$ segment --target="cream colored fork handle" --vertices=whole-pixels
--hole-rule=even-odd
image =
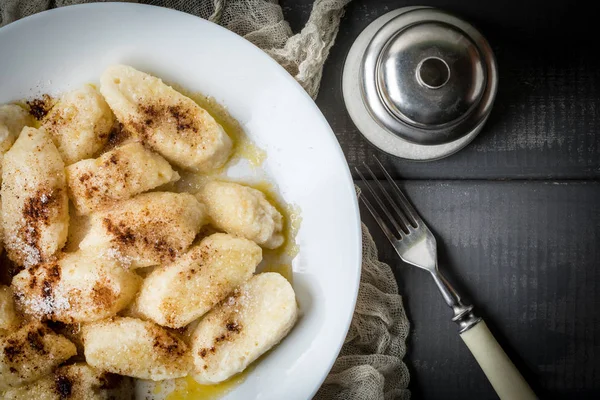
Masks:
[[[501,400],[528,400],[537,398],[535,394],[501,347],[488,328],[484,321],[481,321],[460,335],[486,375]]]

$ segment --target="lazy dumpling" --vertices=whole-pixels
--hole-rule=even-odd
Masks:
[[[115,318],[87,324],[83,328],[83,338],[86,361],[93,367],[110,372],[142,379],[148,379],[156,381],[186,376],[191,366],[191,359],[188,347],[181,338],[154,323],[133,318],[115,317]]]
[[[193,100],[181,94],[157,78],[124,65],[115,65],[106,69],[101,78],[100,90],[116,116],[126,129],[139,135],[146,143],[172,163],[192,171],[205,172],[221,167],[227,160],[232,150],[232,141],[224,130],[207,111],[198,106]]]
[[[196,381],[202,384],[212,384],[221,382],[240,372],[284,338],[289,332],[297,320],[298,313],[295,294],[289,282],[277,273],[261,273],[253,277],[220,304],[202,318],[192,334],[192,351],[194,362],[193,374]]]
[[[84,215],[111,205],[121,200],[125,200],[143,192],[153,189],[159,186],[179,179],[179,175],[163,157],[147,149],[140,142],[133,142],[104,153],[100,158],[83,160],[69,166],[66,170],[69,193],[79,215]]]
[[[25,126],[31,126],[34,124],[34,120],[26,110],[19,106],[14,104],[9,104],[0,106],[0,175],[2,171],[1,165],[4,154],[8,151],[15,141],[22,130]]]
[[[132,379],[96,369],[84,363],[75,363],[57,368],[54,372],[32,383],[19,387],[9,389],[3,393],[3,400],[69,400],[130,400],[134,398],[134,384]]]
[[[66,165],[69,165],[80,160],[91,157],[103,147],[108,140],[114,121],[114,117],[107,103],[98,91],[90,85],[86,85],[81,88],[68,93],[61,97],[41,122],[42,127],[50,134],[60,153]]]
[[[94,321],[113,316],[133,300],[143,279],[133,272],[125,269],[113,259],[98,256],[92,253],[79,252],[62,254],[58,260],[36,266],[22,271],[13,278],[12,285],[18,305],[24,312],[37,318],[63,322],[68,324]]]
[[[3,177],[1,190],[2,212],[2,222],[4,230],[4,245],[10,259],[19,265],[30,266],[48,259],[65,244],[68,232],[68,200],[64,164],[56,147],[45,130],[26,127],[9,151],[4,155],[3,166]]]
[[[91,215],[90,230],[80,244],[80,249],[93,249],[104,256],[113,257],[133,268],[156,265],[174,261],[176,257],[187,250],[205,222],[205,209],[194,196],[188,193],[152,192],[139,195],[131,199],[120,202],[111,208]]]
[[[48,374],[59,365],[73,356],[77,353],[75,345],[64,337],[55,333],[45,325],[37,320],[27,324],[6,336],[0,338],[0,390],[25,384],[36,380]]]
[[[182,328],[203,315],[245,281],[251,278],[262,257],[262,249],[251,241],[226,234],[217,233],[205,238],[173,263],[157,268],[146,277],[136,300],[136,311],[141,315],[161,325],[173,328]]]
[[[256,189],[236,183],[220,181],[209,181],[196,196],[207,208],[208,215],[212,225],[228,233],[244,237],[266,248],[272,249],[281,246],[284,241],[283,231],[283,218],[281,213],[270,203],[262,192]]]

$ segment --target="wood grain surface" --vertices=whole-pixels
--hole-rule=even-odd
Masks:
[[[406,192],[438,238],[441,267],[478,308],[492,330],[542,399],[600,399],[600,218],[600,58],[595,55],[597,15],[590,4],[570,2],[515,1],[492,2],[447,0],[418,2],[353,0],[348,6],[325,69],[317,103],[336,134],[351,167],[373,164],[373,154],[381,158]],[[462,151],[441,161],[418,163],[387,157],[369,145],[355,128],[344,107],[340,84],[344,59],[354,39],[371,21],[388,11],[407,5],[432,5],[454,12],[475,24],[489,40],[497,56],[500,78],[498,97],[488,123],[476,140]],[[368,214],[362,209],[363,220],[374,235],[382,259],[393,267],[411,324],[406,362],[411,372],[411,390],[415,399],[495,399],[494,391],[460,339],[450,318],[451,314],[427,274],[401,262]],[[283,0],[284,14],[296,32],[303,26],[311,10],[312,0]]]
[[[440,268],[474,305],[541,398],[560,398],[569,399],[598,398],[600,373],[600,338],[600,249],[600,217],[597,206],[600,198],[600,183],[556,181],[453,181],[407,181],[399,183],[437,238]],[[424,272],[401,262],[369,214],[363,209],[363,221],[369,226],[383,261],[391,265],[397,278],[411,324],[407,363],[412,373],[411,389],[418,399],[495,399],[495,394],[473,358],[457,335],[451,314],[429,276]]]

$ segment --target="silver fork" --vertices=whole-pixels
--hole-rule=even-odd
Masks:
[[[457,292],[445,278],[438,269],[436,239],[378,159],[375,158],[395,196],[396,201],[377,178],[367,164],[362,163],[383,197],[379,195],[373,186],[356,167],[356,171],[384,215],[385,219],[381,217],[375,206],[362,194],[360,199],[379,225],[401,259],[407,263],[428,271],[433,278],[445,301],[452,310],[454,315],[452,319],[459,326],[459,334],[476,359],[500,398],[509,400],[536,399],[535,394],[495,339],[482,319],[473,313],[473,306],[465,303]]]

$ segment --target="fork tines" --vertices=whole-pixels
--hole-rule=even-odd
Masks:
[[[387,224],[385,219],[381,217],[375,206],[370,202],[364,193],[359,197],[390,241],[401,240],[403,236],[409,235],[411,230],[416,228],[423,223],[419,216],[377,157],[374,157],[391,188],[392,193],[397,197],[395,201],[390,193],[377,178],[373,172],[367,164],[363,162],[363,165],[386,201],[385,202],[358,168],[354,168],[362,181],[393,228],[392,230]],[[393,211],[390,211],[390,206]]]

